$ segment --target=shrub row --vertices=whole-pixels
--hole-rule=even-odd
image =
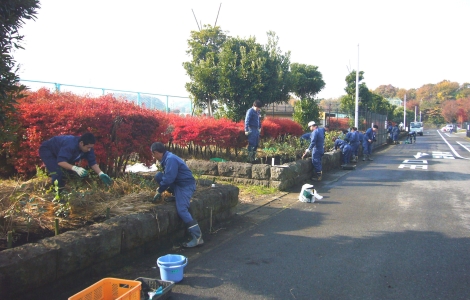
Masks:
[[[97,139],[95,151],[101,169],[113,176],[123,171],[131,157],[138,157],[139,161],[148,164],[153,163],[149,147],[153,140],[189,148],[213,146],[223,149],[239,149],[246,146],[246,138],[244,134],[244,123],[229,120],[204,117],[185,117],[144,108],[127,101],[108,95],[95,98],[68,93],[52,92],[45,88],[29,94],[18,101],[17,114],[9,116],[18,120],[18,129],[16,133],[16,141],[4,143],[2,147],[3,154],[8,153],[7,159],[1,169],[13,166],[16,172],[24,174],[32,173],[41,162],[38,153],[39,146],[45,140],[57,135],[71,134],[78,135],[88,131],[93,133]],[[301,126],[290,119],[274,119],[266,118],[262,123],[261,138],[277,138],[284,135],[300,136],[302,132]]]

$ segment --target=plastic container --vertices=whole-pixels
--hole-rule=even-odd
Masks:
[[[68,298],[68,300],[140,300],[141,292],[141,283],[140,281],[112,278],[104,278],[89,287],[74,295]]]
[[[187,264],[188,263],[188,259],[187,258],[183,256],[185,259],[182,263],[181,261],[177,263],[176,261],[172,262],[167,262],[167,264],[170,263],[176,263],[173,265],[164,265],[160,263],[161,256],[157,261],[157,264],[160,270],[160,276],[162,280],[168,281],[172,281],[176,283],[181,281],[183,279],[184,273],[184,268]]]
[[[167,254],[167,255],[159,257],[157,261],[157,265],[158,263],[164,266],[177,266],[181,265],[185,262],[186,258],[186,257],[182,255],[172,254]]]
[[[148,296],[148,291],[150,291],[157,290],[161,285],[163,289],[162,294],[153,296],[154,297],[150,300],[155,300],[157,299],[162,300],[166,299],[171,296],[172,292],[172,289],[175,284],[174,282],[170,281],[166,281],[158,279],[140,277],[134,280],[139,281],[142,283],[141,295],[141,299],[149,299]]]
[[[226,160],[221,158],[210,158],[210,161],[217,162],[226,162]]]

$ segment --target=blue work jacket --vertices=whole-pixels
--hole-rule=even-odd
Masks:
[[[245,131],[250,131],[249,128],[260,129],[261,129],[260,115],[261,114],[257,111],[252,107],[253,108],[248,109],[246,114],[245,121]]]
[[[308,151],[312,151],[312,149],[315,149],[316,152],[323,153],[324,151],[324,144],[325,132],[324,128],[318,128],[314,130],[311,135],[311,142],[308,149],[310,150]]]
[[[181,158],[168,151],[167,150],[164,154],[160,163],[164,170],[162,180],[158,189],[158,192],[161,193],[167,189],[173,183],[181,187],[183,187],[191,184],[195,184],[195,179],[193,176],[191,171],[185,163]]]
[[[79,141],[80,137],[76,136],[68,135],[62,135],[60,136],[55,136],[50,139],[43,142],[40,146],[49,150],[57,159],[57,163],[64,162],[71,164],[73,164],[81,159],[86,159],[90,167],[96,164],[96,159],[93,148],[88,152],[82,152],[79,147]]]

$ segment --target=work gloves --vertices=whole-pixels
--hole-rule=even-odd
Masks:
[[[88,171],[81,167],[75,166],[73,166],[72,169],[74,171],[82,178],[87,176],[88,175]]]
[[[162,197],[161,194],[162,193],[157,192],[155,196],[153,197],[153,201],[151,202],[156,202],[160,201]]]
[[[99,177],[103,182],[104,184],[108,186],[111,185],[112,181],[112,179],[106,174],[102,172],[99,173]]]

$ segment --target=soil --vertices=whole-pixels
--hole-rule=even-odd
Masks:
[[[47,237],[55,236],[54,220],[59,219],[59,233],[61,233],[102,222],[107,219],[107,215],[111,217],[139,212],[146,212],[158,205],[163,203],[163,199],[158,203],[150,202],[154,197],[156,185],[139,179],[140,185],[139,189],[132,188],[128,180],[115,180],[111,189],[98,188],[84,189],[73,191],[70,187],[67,192],[71,192],[69,200],[70,208],[69,214],[57,215],[62,205],[54,201],[55,193],[43,191],[51,190],[47,179],[34,179],[26,182],[14,181],[2,181],[0,189],[0,251],[7,249],[7,232],[12,230],[13,242],[12,246],[15,247],[40,240]],[[240,203],[251,203],[263,197],[271,197],[275,194],[263,195],[257,195],[251,194],[241,189],[239,196]],[[203,192],[210,186],[198,185],[196,193]],[[91,180],[85,184],[96,185],[96,181]],[[170,195],[164,193],[164,197]]]

